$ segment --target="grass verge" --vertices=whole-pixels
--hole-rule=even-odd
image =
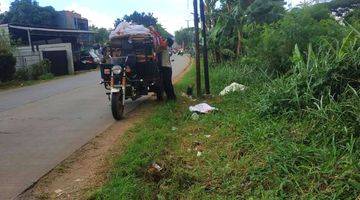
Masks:
[[[251,65],[242,65],[241,61],[219,65],[211,69],[212,94],[217,94],[227,85],[235,81],[248,87],[245,92],[236,92],[223,97],[216,97],[206,101],[221,111],[201,116],[199,120],[193,120],[187,106],[202,102],[180,97],[177,103],[168,103],[156,108],[153,115],[127,133],[129,141],[123,154],[116,158],[113,169],[110,174],[108,183],[94,193],[90,199],[356,199],[360,193],[359,159],[360,157],[358,132],[354,125],[345,123],[340,115],[328,114],[323,110],[308,110],[299,117],[290,113],[279,115],[264,115],[264,99],[268,91],[277,86],[277,82],[271,83],[266,75]],[[177,86],[177,91],[185,91],[185,87],[194,81],[193,70]],[[327,106],[330,113],[341,110],[343,106],[339,103]],[[153,162],[157,164],[163,169],[159,171],[152,167]],[[353,108],[352,112],[358,115],[360,111]],[[351,100],[360,102],[358,96]]]

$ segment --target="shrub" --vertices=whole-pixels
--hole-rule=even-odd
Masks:
[[[30,68],[31,78],[36,80],[40,79],[40,76],[50,73],[50,69],[51,63],[49,60],[44,59],[44,60],[38,63],[31,66]]]
[[[48,74],[44,74],[40,76],[39,77],[40,80],[49,80],[54,78],[54,75],[51,73],[46,73]]]
[[[16,70],[15,66],[16,64],[16,58],[9,52],[2,51],[1,53],[0,51],[0,81],[3,82],[10,81],[13,77],[14,74]]]
[[[267,63],[268,71],[278,74],[286,74],[291,68],[292,63],[290,59],[295,45],[297,44],[301,53],[305,52],[309,43],[313,43],[316,52],[319,47],[319,43],[325,38],[331,40],[339,40],[345,36],[348,30],[341,25],[335,20],[331,18],[322,7],[322,13],[317,13],[311,6],[310,8],[294,9],[285,15],[285,17],[276,23],[270,25],[260,26],[249,26],[245,28],[247,38],[245,42],[248,55],[258,57]]]
[[[305,61],[297,45],[292,58],[293,65],[290,74],[277,79],[272,82],[264,95],[265,99],[261,103],[263,111],[267,114],[274,114],[295,113],[310,109],[316,109],[321,108],[334,101],[340,101],[343,94],[350,88],[358,93],[360,86],[360,68],[360,42],[350,34],[349,36],[344,39],[342,43],[336,47],[332,46],[330,42],[324,41],[320,48],[318,54],[314,53],[312,46],[309,45]]]
[[[27,81],[31,79],[31,76],[28,68],[24,67],[22,68],[20,68],[16,70],[14,78],[17,80],[22,81]]]

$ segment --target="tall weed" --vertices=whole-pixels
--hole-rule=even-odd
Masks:
[[[304,59],[297,45],[295,47],[292,58],[293,65],[289,74],[273,81],[268,87],[269,88],[264,95],[265,97],[261,103],[264,113],[272,114],[297,113],[301,112],[307,109],[315,108],[317,106],[316,102],[320,102],[323,106],[334,100],[339,100],[339,95],[343,94],[347,87],[351,87],[357,92],[360,88],[360,83],[359,79],[360,75],[360,48],[358,39],[351,33],[337,46],[333,46],[328,42],[323,42],[316,54],[314,51],[312,45],[308,45],[308,50]]]

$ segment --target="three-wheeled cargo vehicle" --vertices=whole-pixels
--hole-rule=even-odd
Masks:
[[[100,64],[101,76],[109,98],[111,102],[111,108],[114,119],[121,120],[124,116],[125,101],[128,99],[135,100],[152,92],[156,93],[157,99],[161,101],[163,94],[162,80],[161,77],[155,51],[155,44],[153,35],[149,34],[130,34],[120,37],[115,37],[110,40],[110,46],[105,54],[106,62]]]

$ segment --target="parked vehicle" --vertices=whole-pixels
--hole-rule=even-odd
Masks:
[[[106,63],[100,64],[102,79],[110,101],[111,101],[111,108],[114,119],[119,120],[124,117],[125,101],[128,99],[135,100],[152,92],[156,93],[158,99],[161,100],[163,95],[163,91],[162,82],[159,69],[157,62],[153,38],[151,35],[146,35],[136,36],[137,35],[125,37],[115,38],[111,40],[107,52],[105,53]]]

